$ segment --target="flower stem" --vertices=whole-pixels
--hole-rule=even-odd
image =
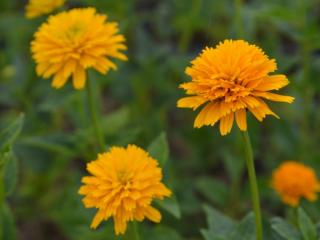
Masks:
[[[92,124],[93,126],[97,141],[100,147],[101,152],[102,151],[105,149],[105,145],[104,141],[103,132],[101,131],[101,127],[100,127],[97,115],[97,110],[96,105],[98,104],[95,104],[92,86],[90,79],[88,79],[86,84],[87,96],[89,109],[91,117]]]
[[[256,176],[254,162],[253,153],[249,135],[247,131],[243,131],[242,134],[245,145],[246,161],[249,178],[253,205],[255,215],[256,233],[256,239],[258,240],[262,240],[263,238],[263,233],[261,217],[261,212],[260,205],[259,194]]]
[[[141,240],[139,233],[138,227],[138,223],[136,221],[132,221],[134,222],[129,223],[129,225],[124,238],[126,240]]]

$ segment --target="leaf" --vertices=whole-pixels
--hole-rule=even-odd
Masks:
[[[13,152],[11,148],[7,153],[4,168],[4,190],[5,196],[9,196],[13,191],[15,187],[17,182],[18,170],[18,163],[16,157]]]
[[[203,236],[205,240],[228,240],[226,236],[225,237],[219,236],[214,236],[216,235],[212,232],[208,230],[202,229],[200,231]]]
[[[173,215],[175,217],[179,219],[180,219],[181,215],[181,212],[179,204],[175,196],[173,194],[173,196],[166,198],[165,198],[162,200],[157,200],[155,201],[161,208],[165,210],[169,213]]]
[[[156,159],[159,163],[160,166],[163,167],[167,161],[169,156],[169,149],[167,140],[166,135],[163,131],[157,138],[152,141],[148,148],[148,151],[152,157]]]
[[[231,235],[230,239],[235,240],[253,240],[256,238],[255,223],[254,214],[252,213],[247,214],[237,226],[236,228]]]
[[[300,236],[299,232],[290,224],[285,221],[282,218],[276,217],[272,219],[271,220],[271,228],[280,236],[287,240],[297,240],[301,239]]]
[[[7,205],[5,204],[4,204],[1,210],[0,216],[1,218],[1,224],[0,229],[1,227],[0,234],[0,239],[5,240],[16,240],[17,238],[16,233],[16,229],[11,211]]]
[[[199,192],[214,203],[219,205],[220,206],[224,205],[228,196],[228,188],[224,182],[218,180],[211,177],[201,177],[196,180],[196,187]]]
[[[226,169],[232,181],[232,182],[239,181],[243,173],[245,165],[244,162],[245,164],[244,158],[242,162],[241,160],[243,159],[238,159],[239,157],[232,154],[228,150],[224,149],[225,150],[222,150],[223,161]]]
[[[299,207],[298,210],[298,222],[300,230],[302,234],[304,240],[317,240],[317,233],[316,228],[314,224],[306,213],[303,209]]]
[[[205,204],[204,209],[205,213],[206,213],[208,225],[208,230],[201,230],[202,235],[203,235],[206,240],[229,240],[228,236],[233,229],[234,231],[235,225],[235,224],[233,220],[219,212],[213,208]]]
[[[181,240],[183,239],[176,230],[175,230],[171,228],[159,225],[155,227],[152,230],[146,234],[144,239],[150,239],[150,236],[152,236],[152,240]]]
[[[0,132],[0,152],[4,151],[11,145],[12,145],[15,140],[21,131],[23,125],[24,119],[24,114],[21,113],[15,121],[14,121],[8,126]]]
[[[116,134],[118,134],[120,130],[130,122],[130,112],[128,108],[126,107],[124,107],[111,113],[103,117],[103,122],[102,120],[104,132],[109,135]]]

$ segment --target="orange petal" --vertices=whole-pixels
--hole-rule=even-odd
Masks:
[[[84,87],[86,79],[86,73],[84,69],[83,67],[82,69],[82,67],[78,65],[75,70],[73,74],[73,86],[77,89],[82,89]]]
[[[221,118],[220,123],[220,131],[221,135],[225,135],[229,133],[230,133],[234,120],[234,114],[233,112]]]
[[[150,206],[148,206],[147,208],[146,206],[145,212],[145,216],[150,220],[154,222],[159,223],[161,220],[161,216],[160,212],[156,209]]]
[[[178,101],[177,106],[180,108],[193,108],[193,110],[197,109],[198,107],[207,101],[205,98],[198,96],[193,96],[191,97],[187,97],[183,98]]]
[[[220,111],[219,110],[219,103],[209,103],[202,109],[198,115],[195,120],[194,125],[195,128],[199,128],[205,125],[214,125],[219,119],[221,115]]]
[[[68,78],[69,77],[65,77],[62,71],[58,71],[60,72],[56,73],[52,82],[52,86],[55,88],[60,88],[67,82]]]
[[[102,210],[99,210],[96,214],[92,222],[90,227],[94,229],[96,229],[103,219],[104,218],[104,214]]]
[[[236,120],[237,124],[240,129],[240,130],[245,131],[247,130],[247,124],[246,115],[246,111],[245,109],[241,109],[235,112]]]
[[[289,84],[289,82],[286,76],[284,75],[274,75],[272,76],[268,76],[264,78],[263,79],[257,87],[255,87],[255,90],[262,91],[276,90],[280,89],[285,86]]]
[[[282,102],[292,103],[294,100],[294,98],[290,96],[281,95],[273,93],[265,92],[253,92],[254,95],[257,96],[273,101]]]

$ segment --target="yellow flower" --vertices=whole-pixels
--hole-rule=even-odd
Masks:
[[[162,178],[162,171],[156,160],[149,156],[147,152],[134,145],[128,145],[128,148],[116,147],[112,147],[110,151],[102,154],[98,154],[98,159],[87,164],[87,169],[92,176],[83,177],[82,181],[84,185],[80,188],[79,193],[85,196],[83,200],[84,205],[88,208],[97,208],[98,210],[90,227],[95,228],[100,224],[102,220],[106,220],[113,216],[116,234],[123,234],[126,230],[128,221],[141,221],[147,218],[154,222],[160,222],[161,218],[161,214],[158,210],[151,206],[153,199],[162,199],[171,195],[171,191],[161,182]]]
[[[178,107],[196,109],[201,105],[206,104],[195,119],[194,127],[200,128],[205,125],[210,125],[212,126],[220,120],[220,131],[222,135],[228,134],[231,130],[235,119],[240,130],[244,131],[247,129],[246,110],[249,110],[260,122],[264,119],[266,115],[272,115],[278,117],[268,106],[263,99],[274,101],[292,103],[294,98],[287,96],[282,96],[268,91],[277,90],[287,85],[289,82],[285,75],[268,75],[275,71],[277,67],[274,59],[269,59],[261,49],[242,40],[226,40],[215,48],[206,48],[196,59],[192,61],[192,66],[186,68],[186,74],[193,78],[190,82],[181,84],[180,87],[186,90],[186,94],[193,96],[183,98],[178,101]]]
[[[47,14],[51,12],[64,4],[65,0],[29,0],[29,2],[26,7],[26,17],[29,18],[33,18],[37,17],[41,15]]]
[[[297,162],[289,161],[282,164],[273,172],[272,181],[272,186],[275,190],[281,197],[284,203],[294,207],[298,205],[301,198],[303,197],[310,201],[316,201],[317,197],[316,193],[320,191],[320,184],[317,179],[317,177],[313,169],[302,164]]]
[[[105,75],[110,68],[115,70],[118,67],[108,58],[112,57],[127,61],[127,57],[118,50],[126,50],[126,46],[122,43],[126,40],[123,36],[118,34],[118,27],[116,22],[106,22],[107,16],[98,14],[94,8],[85,8],[83,9],[75,9],[55,15],[49,18],[48,22],[43,24],[35,34],[35,38],[31,44],[31,50],[37,65],[36,71],[38,75],[44,78],[49,78],[54,75],[52,86],[56,88],[62,87],[71,75],[73,78],[73,84],[76,89],[80,89],[84,87],[86,79],[86,69],[92,68]]]

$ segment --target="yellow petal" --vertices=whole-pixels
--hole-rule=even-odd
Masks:
[[[203,108],[197,116],[195,120],[194,125],[195,128],[199,128],[205,125],[214,125],[219,119],[221,115],[220,111],[219,110],[219,103],[209,103]]]
[[[233,112],[221,118],[220,123],[220,131],[221,135],[225,135],[229,133],[230,133],[233,123],[234,119],[234,114]]]
[[[198,107],[207,101],[205,98],[198,96],[193,96],[191,97],[187,97],[183,98],[178,101],[177,106],[181,108],[193,108],[193,110],[197,109]]]
[[[124,234],[127,228],[127,223],[124,219],[119,217],[115,217],[114,220],[114,227],[116,235],[123,234]]]
[[[159,223],[161,220],[161,216],[160,212],[156,209],[150,206],[148,206],[145,210],[145,216],[150,220],[154,222]]]
[[[76,89],[82,89],[84,87],[86,79],[86,74],[85,70],[81,66],[77,66],[77,67],[73,75],[73,84]]]
[[[284,75],[275,75],[271,76],[268,76],[263,79],[257,87],[255,87],[255,90],[262,91],[276,90],[280,89],[285,86],[289,84],[289,82],[286,76]]]
[[[247,130],[247,124],[246,115],[246,111],[245,109],[241,109],[235,112],[236,117],[236,121],[238,126],[240,129],[240,130],[245,131]]]
[[[103,211],[101,210],[99,210],[96,214],[92,222],[90,227],[94,229],[96,229],[103,219],[104,217]]]
[[[279,118],[279,116],[273,112],[263,100],[259,99],[257,99],[259,102],[259,106],[254,108],[252,108],[248,107],[248,108],[259,121],[262,121],[265,117],[267,115],[272,115],[276,117],[277,118]]]
[[[64,76],[63,72],[62,71],[58,71],[60,72],[56,73],[52,82],[52,86],[55,88],[60,88],[67,82],[68,78]]]
[[[281,95],[267,92],[254,92],[253,94],[256,96],[262,97],[269,100],[273,101],[282,102],[292,103],[294,100],[294,98],[290,96]]]

